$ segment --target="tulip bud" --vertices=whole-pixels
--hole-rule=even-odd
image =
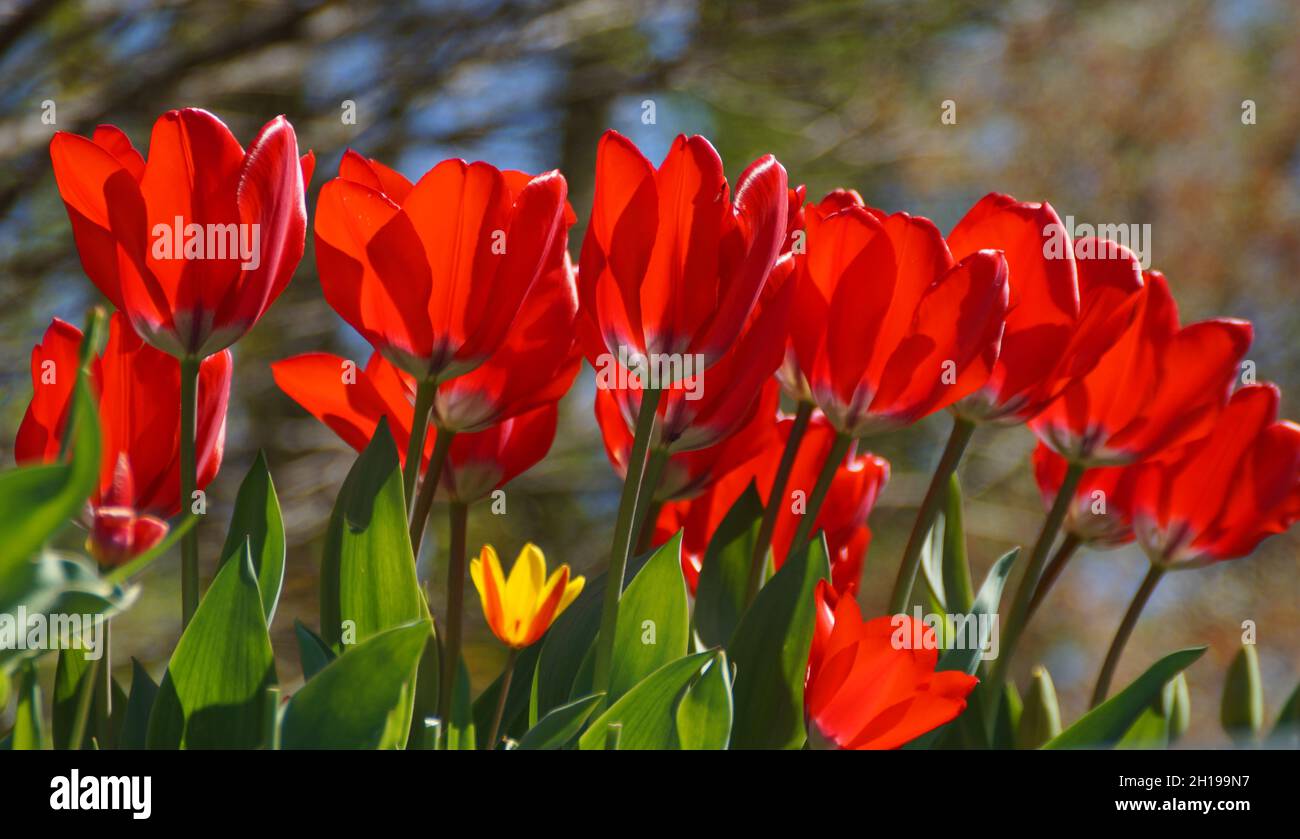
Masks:
[[[1061,731],[1060,712],[1054,684],[1046,668],[1040,666],[1034,669],[1029,690],[1025,697],[1017,731],[1016,744],[1019,749],[1035,749],[1052,739]]]
[[[1166,684],[1162,692],[1160,703],[1161,714],[1168,720],[1168,740],[1171,745],[1185,734],[1190,724],[1190,696],[1184,673],[1179,673],[1176,677]]]
[[[1264,714],[1262,688],[1258,657],[1254,645],[1246,644],[1236,655],[1228,670],[1221,703],[1221,724],[1237,746],[1247,746],[1253,742],[1261,729]]]

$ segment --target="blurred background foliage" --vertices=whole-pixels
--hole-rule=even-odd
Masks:
[[[611,125],[629,134],[657,161],[678,132],[703,133],[719,148],[732,178],[755,156],[773,151],[813,198],[836,186],[855,186],[872,205],[930,216],[946,231],[983,193],[995,190],[1052,204],[1083,223],[1150,224],[1152,263],[1167,274],[1187,320],[1227,314],[1255,321],[1257,377],[1282,384],[1286,413],[1296,415],[1300,362],[1295,284],[1300,269],[1300,19],[1291,0],[932,2],[622,0],[373,2],[225,0],[0,0],[0,456],[12,463],[12,439],[30,394],[28,354],[53,315],[78,322],[98,294],[82,273],[51,173],[46,145],[54,128],[88,135],[100,121],[119,125],[143,151],[154,119],[169,107],[200,106],[216,112],[245,143],[269,117],[284,112],[319,159],[308,207],[349,146],[416,177],[440,159],[458,156],[531,171],[561,168],[581,219],[570,240],[576,255],[590,201],[596,140]],[[238,344],[225,462],[203,530],[207,574],[212,571],[239,480],[259,447],[266,451],[282,501],[290,542],[287,588],[273,630],[282,682],[299,679],[292,620],[317,625],[316,576],[325,517],[354,454],[274,387],[267,363],[296,353],[324,349],[364,360],[369,351],[323,302],[310,246],[293,283],[251,334]],[[1218,745],[1217,700],[1244,621],[1256,621],[1268,704],[1274,713],[1300,675],[1300,579],[1294,535],[1272,539],[1253,557],[1169,578],[1145,614],[1118,674],[1125,681],[1169,649],[1209,642],[1212,652],[1191,671],[1194,742]],[[588,574],[605,562],[618,489],[592,419],[593,377],[588,369],[562,406],[561,430],[549,458],[509,487],[506,516],[475,508],[470,544],[490,542],[512,557],[527,539]],[[1116,623],[1144,571],[1145,559],[1131,550],[1078,557],[1038,618],[1015,671],[1023,686],[1032,663],[1046,663],[1061,693],[1064,717],[1078,716]],[[1028,465],[1030,433],[981,430],[962,470],[976,575],[1009,545],[1032,541],[1043,511]],[[869,614],[883,610],[905,536],[949,421],[939,417],[870,444],[892,461],[895,475],[876,512],[861,602]],[[158,676],[178,632],[178,560],[167,559],[145,575],[146,597],[115,624],[117,674],[136,655]],[[467,650],[477,687],[493,676],[503,654],[472,607]],[[437,611],[442,603],[445,523],[440,520],[421,562]],[[956,104],[956,124],[940,122],[945,99]],[[47,99],[56,105],[55,127],[40,119]],[[1255,102],[1256,122],[1243,123],[1244,100]],[[355,103],[356,124],[342,120],[345,100]],[[655,124],[641,121],[646,101],[654,102]]]

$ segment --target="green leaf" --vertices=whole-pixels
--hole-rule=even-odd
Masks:
[[[19,671],[14,725],[10,747],[14,750],[37,750],[49,748],[49,742],[41,711],[42,704],[39,684],[34,666],[28,661]]]
[[[1190,726],[1190,695],[1185,675],[1180,673],[1166,685],[1162,692],[1161,709],[1162,715],[1168,719],[1168,731],[1170,743],[1174,743],[1185,735]]]
[[[1239,747],[1255,742],[1263,726],[1264,708],[1262,682],[1257,651],[1253,644],[1244,644],[1237,652],[1229,668],[1223,689],[1220,718],[1224,730]]]
[[[304,681],[308,681],[337,657],[334,652],[318,635],[299,620],[295,620],[294,627],[299,649],[300,659]]]
[[[617,726],[619,731],[618,748],[623,750],[648,749],[675,749],[678,743],[675,716],[677,700],[704,663],[716,656],[712,650],[678,659],[663,666],[635,686],[597,718],[579,738],[579,745],[582,750],[605,749],[611,726]]]
[[[17,468],[0,474],[0,531],[5,535],[0,541],[0,581],[4,579],[13,569],[33,555],[53,535],[80,512],[84,503],[97,488],[100,463],[100,441],[95,404],[83,374],[78,371],[68,432],[72,442],[72,458],[67,462]],[[67,375],[76,371],[56,371],[56,375]]]
[[[616,629],[608,701],[615,701],[645,677],[669,662],[679,659],[687,653],[689,642],[689,600],[680,560],[681,532],[655,551],[631,582],[621,596]]]
[[[947,490],[942,539],[942,567],[943,589],[947,613],[962,614],[971,612],[974,607],[975,599],[968,560],[964,531],[962,494],[958,478],[955,472],[951,475]]]
[[[149,718],[158,692],[158,687],[138,660],[132,658],[132,680],[123,727],[119,742],[120,747],[126,749],[142,749],[146,747]]]
[[[440,648],[435,633],[432,629],[427,639],[418,664],[410,733],[406,747],[416,749],[431,749],[438,745],[432,741],[435,730],[425,724],[432,718],[436,719],[439,699],[439,685],[441,677]],[[436,731],[441,735],[441,723]]]
[[[431,629],[430,621],[417,621],[378,633],[347,651],[329,664],[289,699],[281,724],[280,743],[284,749],[401,749],[406,743],[412,714],[415,680],[419,659]]]
[[[188,512],[175,526],[169,528],[168,532],[158,544],[121,565],[114,568],[103,576],[106,581],[116,584],[122,584],[164,555],[171,547],[180,542],[187,532],[198,524],[199,516]]]
[[[263,453],[259,451],[254,462],[240,485],[231,522],[221,556],[227,558],[235,556],[246,541],[250,544],[253,563],[258,579],[260,593],[268,626],[272,623],[283,581],[286,551],[285,532],[278,498]]]
[[[932,611],[936,614],[951,613],[947,606],[947,595],[945,590],[944,575],[945,518],[941,510],[936,516],[933,523],[922,544],[919,563],[922,574],[929,590]]]
[[[224,562],[174,651],[158,691],[148,724],[147,741],[149,748],[253,748],[263,745],[267,726],[265,694],[276,682],[274,658],[251,556],[245,544],[242,560]]]
[[[452,692],[451,725],[444,725],[443,734],[446,750],[466,750],[471,751],[476,749],[476,727],[473,714],[473,704],[471,700],[471,684],[463,655],[458,662],[456,681]]]
[[[1115,745],[1115,749],[1133,749],[1140,750],[1163,749],[1167,747],[1169,742],[1169,720],[1162,714],[1158,701],[1144,711]]]
[[[580,698],[569,703],[550,710],[538,723],[528,730],[519,741],[516,748],[520,750],[550,750],[564,748],[575,738],[591,714],[601,703],[604,695],[597,693]]]
[[[711,539],[705,553],[696,592],[694,626],[701,643],[706,647],[723,646],[729,642],[744,612],[753,549],[763,514],[763,506],[755,485],[751,483],[722,520]]]
[[[321,636],[336,649],[345,642],[360,642],[394,626],[430,618],[426,602],[418,582],[406,518],[403,482],[396,447],[386,421],[382,419],[371,442],[359,457],[344,482],[328,525],[321,574]]]
[[[1298,684],[1284,704],[1280,712],[1270,738],[1284,748],[1300,748],[1300,684]]]
[[[803,686],[815,620],[815,588],[818,580],[831,577],[824,538],[817,538],[807,550],[794,552],[761,590],[749,610],[745,613],[727,650],[737,670],[732,688],[735,716],[731,740],[736,748],[798,748],[806,739],[803,716]]]
[[[733,716],[730,668],[724,652],[719,651],[696,681],[688,687],[679,704],[676,713],[676,722],[680,749],[723,750],[729,746]]]
[[[575,684],[591,649],[600,625],[606,577],[604,572],[590,579],[579,596],[554,623],[540,642],[541,647],[530,692],[529,723],[534,724],[548,711],[590,692],[589,688],[574,694]],[[625,573],[625,581],[635,576],[648,560],[650,555],[630,558]]]
[[[1046,749],[1087,748],[1107,747],[1116,744],[1159,696],[1166,682],[1185,669],[1202,656],[1207,648],[1203,646],[1178,651],[1163,657],[1123,690],[1086,714],[1042,747]]]
[[[61,649],[58,655],[54,682],[51,713],[51,724],[53,747],[59,750],[88,748],[93,734],[90,723],[95,717],[94,706],[99,697],[91,697],[86,726],[83,730],[82,742],[76,745],[71,742],[76,724],[83,691],[93,690],[92,661],[88,660],[84,649]]]
[[[990,644],[1000,600],[1011,570],[1019,554],[1019,548],[1014,548],[998,559],[992,566],[983,582],[970,610],[953,626],[962,643],[956,644],[950,639],[949,648],[940,656],[936,667],[937,671],[958,670],[973,676],[982,661],[982,651]]]

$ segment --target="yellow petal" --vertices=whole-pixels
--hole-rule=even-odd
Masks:
[[[557,618],[581,593],[585,585],[585,577],[579,576],[570,580],[567,585],[559,606],[556,611],[555,617]]]
[[[480,594],[481,603],[486,621],[496,636],[504,642],[509,643],[507,619],[504,613],[503,596],[506,588],[506,584],[497,554],[491,545],[485,545],[481,551],[480,557],[472,561],[470,571],[472,579]]]
[[[537,597],[545,582],[545,560],[541,551],[535,545],[528,543],[522,550],[517,558],[506,583],[506,591],[504,600],[507,619],[512,626],[517,622],[526,629],[536,607]]]

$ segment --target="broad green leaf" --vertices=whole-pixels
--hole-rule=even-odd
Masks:
[[[411,720],[416,672],[420,656],[431,630],[430,622],[422,620],[380,632],[340,655],[293,695],[285,708],[280,731],[280,746],[286,749],[399,749],[405,746]]]
[[[516,747],[520,750],[550,750],[564,748],[576,737],[584,724],[603,699],[603,695],[598,693],[583,697],[551,710],[521,737]]]
[[[146,747],[149,718],[158,692],[158,687],[138,660],[132,657],[132,678],[125,716],[119,743],[121,748],[130,749],[142,749]]]
[[[249,543],[268,626],[272,623],[283,581],[286,551],[285,532],[277,495],[263,454],[260,450],[242,482],[238,491],[231,522],[221,556],[227,558],[238,555],[238,550],[245,542]]]
[[[1220,717],[1223,729],[1238,746],[1246,746],[1254,742],[1263,726],[1264,706],[1262,682],[1257,651],[1253,644],[1245,644],[1239,649],[1230,666],[1225,681],[1222,695]]]
[[[435,747],[431,735],[434,730],[429,728],[427,724],[431,719],[436,719],[439,699],[439,686],[441,677],[440,646],[432,629],[427,639],[418,664],[410,733],[407,743],[407,748],[420,749],[430,749]],[[437,731],[442,738],[444,728],[439,720]]]
[[[615,701],[646,676],[687,653],[689,642],[689,601],[680,560],[681,532],[655,551],[627,587],[620,600],[610,680],[609,702]]]
[[[471,684],[464,657],[458,661],[456,680],[452,693],[451,725],[444,725],[443,733],[446,750],[464,750],[471,751],[476,749],[477,731],[473,714],[473,704],[471,700]]]
[[[20,467],[0,474],[0,531],[5,535],[0,541],[0,581],[4,580],[13,569],[31,556],[54,534],[81,512],[82,506],[98,485],[100,462],[100,436],[97,424],[95,404],[84,376],[75,371],[56,371],[56,375],[77,375],[68,433],[72,440],[72,456],[70,461],[46,465]]]
[[[942,571],[945,612],[951,614],[964,614],[973,611],[976,596],[973,589],[964,533],[962,494],[958,478],[955,472],[950,476],[943,517],[944,523],[942,538],[943,551],[942,558]]]
[[[1086,714],[1043,747],[1049,749],[1109,747],[1117,743],[1159,696],[1166,682],[1185,669],[1202,656],[1207,648],[1202,646],[1174,652],[1159,660],[1123,690]]]
[[[596,637],[599,627],[607,574],[601,573],[590,579],[579,596],[554,623],[540,642],[541,646],[530,692],[529,723],[534,724],[551,709],[569,703],[574,698],[591,692],[588,687],[575,695],[575,683]],[[634,577],[649,559],[649,555],[630,558],[625,573],[625,581]]]
[[[300,659],[304,681],[308,681],[337,657],[334,652],[318,635],[299,620],[294,620],[295,634],[298,643]]]
[[[730,742],[733,709],[730,668],[724,652],[718,651],[714,659],[707,664],[702,674],[687,688],[677,708],[676,721],[680,749],[726,750]]]
[[[361,454],[344,481],[328,525],[321,575],[321,636],[335,649],[345,642],[361,642],[388,628],[429,618],[428,608],[417,578],[406,517],[402,475],[395,444],[386,422],[381,421],[370,444]]]
[[[93,691],[93,678],[95,666],[83,649],[62,649],[58,654],[53,691],[51,714],[51,726],[53,747],[60,750],[89,747],[93,733],[90,721],[95,718],[94,706],[99,697],[92,696],[88,698],[87,724],[83,730],[82,742],[76,745],[71,742],[77,721],[84,690]]]
[[[991,643],[1000,600],[1012,567],[1019,554],[1019,548],[1014,548],[998,559],[989,570],[970,611],[954,622],[955,638],[949,639],[949,646],[939,658],[936,667],[937,671],[958,670],[973,676],[982,661],[982,650]]]
[[[40,689],[35,667],[28,661],[19,671],[14,725],[10,748],[14,750],[37,750],[49,748],[49,740],[41,712],[42,703]]]
[[[707,647],[723,646],[729,642],[744,612],[753,549],[763,513],[763,504],[752,482],[725,516],[711,538],[704,557],[696,592],[694,626],[701,643]]]
[[[1143,712],[1114,747],[1118,749],[1133,749],[1146,750],[1167,748],[1169,741],[1169,720],[1161,713],[1158,701]]]
[[[265,691],[276,683],[274,658],[252,559],[245,544],[242,560],[224,562],[185,630],[171,658],[157,694],[148,725],[147,740],[149,748],[253,748],[263,745],[267,729]]]
[[[582,750],[605,749],[611,725],[619,727],[618,748],[622,750],[657,749],[673,749],[677,747],[675,711],[679,697],[705,662],[713,659],[715,652],[706,651],[681,658],[665,665],[645,678],[600,715],[579,738],[579,745]]]
[[[830,571],[824,537],[817,538],[807,550],[794,552],[764,587],[741,620],[727,651],[737,670],[732,689],[735,715],[731,741],[736,748],[798,748],[806,739],[803,716],[803,687],[815,621],[815,588],[818,580],[829,579]]]

